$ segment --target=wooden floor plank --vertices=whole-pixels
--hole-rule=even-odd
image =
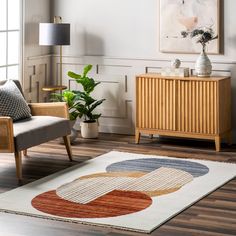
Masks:
[[[218,153],[214,151],[214,143],[203,142],[194,140],[188,140],[160,138],[160,139],[155,138],[151,139],[143,136],[139,145],[134,144],[134,136],[110,134],[100,134],[99,138],[90,140],[79,138],[72,147],[74,155],[74,161],[69,163],[64,146],[57,140],[32,148],[28,150],[28,157],[23,158],[23,185],[57,172],[64,169],[113,150],[127,152],[169,156],[180,158],[189,158],[216,161],[236,163],[236,146],[232,146],[222,145],[222,152]],[[220,188],[160,227],[151,233],[154,236],[229,236],[236,235],[236,178],[229,182]],[[111,235],[115,236],[128,235],[142,235],[144,234],[107,228],[68,223],[4,213],[0,213],[0,235],[7,236],[40,236],[44,235],[70,236],[84,235],[88,236]],[[15,175],[15,166],[13,154],[0,154],[0,193],[16,188],[18,185]]]

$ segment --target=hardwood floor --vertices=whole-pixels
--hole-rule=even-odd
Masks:
[[[210,160],[236,163],[236,146],[231,146],[223,145],[220,153],[215,152],[214,143],[204,142],[194,140],[168,139],[162,139],[142,137],[139,145],[134,144],[134,136],[130,136],[110,134],[100,134],[99,139],[87,140],[79,138],[76,143],[72,146],[74,161],[69,163],[65,148],[57,140],[32,148],[28,150],[28,157],[23,159],[23,184],[29,183],[68,167],[113,150],[137,153],[151,154],[169,156],[184,158],[205,159]],[[184,236],[188,235],[195,236],[199,235],[204,236],[236,235],[236,178],[198,202],[151,233],[152,236]],[[80,224],[67,223],[17,215],[12,214],[0,213],[0,236],[7,236],[71,236],[90,235],[88,236],[103,235],[144,235],[137,233],[100,227],[88,226]],[[13,154],[0,154],[0,193],[19,187],[15,175],[15,166]]]

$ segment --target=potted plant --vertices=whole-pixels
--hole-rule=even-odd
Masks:
[[[69,116],[71,128],[71,131],[70,140],[72,144],[76,139],[78,135],[77,130],[73,128],[74,125],[77,117],[78,117],[79,114],[76,108],[77,105],[79,101],[76,94],[69,90],[66,90],[61,93],[53,93],[51,96],[51,100],[55,102],[66,102],[68,106]]]
[[[80,124],[81,126],[81,136],[85,138],[97,138],[98,136],[98,119],[101,115],[100,113],[96,113],[95,110],[100,104],[102,104],[105,99],[97,100],[91,96],[91,94],[94,90],[96,86],[100,84],[100,82],[95,82],[95,80],[94,79],[87,76],[88,72],[92,69],[92,65],[88,65],[84,67],[83,72],[82,74],[77,74],[71,71],[68,72],[68,76],[74,79],[77,83],[81,85],[83,89],[82,91],[77,90],[73,90],[72,93],[75,94],[75,99],[77,100],[76,105],[72,108],[76,108],[76,113],[82,120]]]

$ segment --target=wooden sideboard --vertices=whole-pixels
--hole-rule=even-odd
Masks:
[[[220,151],[221,138],[225,138],[230,145],[231,141],[231,81],[230,77],[211,77],[207,78],[191,77],[165,77],[158,74],[152,74],[151,73],[136,76],[136,125],[135,142],[139,143],[141,133],[152,135],[154,134],[179,137],[197,138],[202,139],[215,140],[216,150]]]

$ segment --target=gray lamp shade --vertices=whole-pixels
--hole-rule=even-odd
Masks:
[[[39,45],[49,45],[47,46],[54,45],[70,45],[70,24],[60,23],[40,23],[39,26]]]

